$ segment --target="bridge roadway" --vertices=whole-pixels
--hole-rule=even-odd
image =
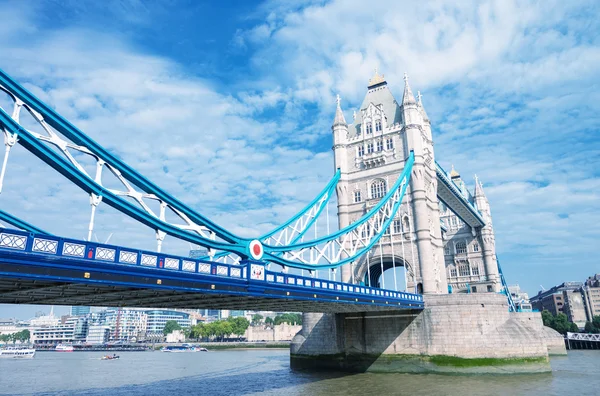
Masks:
[[[396,310],[422,310],[424,305],[422,295],[373,288],[271,271],[260,261],[245,261],[240,265],[231,265],[164,254],[4,228],[0,228],[0,303],[18,304],[113,306],[168,308],[197,308],[340,313]]]

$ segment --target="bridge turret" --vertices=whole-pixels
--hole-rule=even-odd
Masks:
[[[415,160],[410,185],[416,235],[416,242],[420,266],[420,272],[422,283],[422,292],[427,293],[447,293],[447,281],[441,233],[437,195],[437,180],[435,170],[433,144],[428,118],[422,107],[415,98],[408,82],[408,77],[405,72],[404,78],[405,82],[401,108],[402,112],[406,156],[410,150],[414,150]]]
[[[340,169],[342,173],[347,173],[348,169],[346,147],[348,140],[348,126],[341,108],[341,100],[338,94],[336,98],[337,104],[336,111],[332,127],[333,137],[334,163],[335,169]]]
[[[341,106],[341,100],[338,94],[336,100],[337,104],[336,111],[332,127],[333,134],[334,170],[340,169],[341,173],[339,182],[336,189],[338,209],[338,224],[340,228],[349,224],[348,207],[350,203],[350,199],[348,191],[348,174],[349,170],[348,155],[348,127]],[[344,274],[344,268],[342,277],[346,282],[349,278],[349,275]]]
[[[493,291],[499,291],[501,286],[499,276],[498,266],[496,258],[495,241],[495,236],[493,228],[490,205],[483,189],[483,185],[475,175],[475,191],[474,198],[477,208],[480,212],[486,224],[481,230],[483,256],[483,260],[488,280],[493,283]]]
[[[337,104],[336,111],[332,127],[334,147],[333,148],[336,156],[335,160],[335,164],[336,168],[342,168],[342,165],[346,165],[344,161],[338,161],[338,153],[344,152],[341,150],[336,150],[336,148],[343,148],[348,140],[348,124],[347,124],[340,104],[341,100],[338,94],[336,98]]]

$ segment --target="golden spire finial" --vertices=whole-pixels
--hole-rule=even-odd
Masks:
[[[369,88],[373,86],[377,85],[381,83],[385,83],[384,75],[380,75],[378,74],[378,70],[377,66],[374,70],[374,76],[369,80],[368,87]]]
[[[460,177],[460,175],[455,169],[453,164],[452,163],[452,168],[450,174],[451,178],[456,177]]]

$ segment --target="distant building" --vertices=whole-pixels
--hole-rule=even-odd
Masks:
[[[22,329],[18,327],[18,322],[14,319],[0,319],[0,335],[14,334],[22,330]]]
[[[74,327],[74,340],[77,341],[82,341],[82,342],[86,340],[88,332],[88,318],[85,316],[75,316],[76,320]]]
[[[82,316],[86,315],[90,313],[90,307],[88,306],[71,306],[70,312],[70,316]]]
[[[108,342],[110,338],[110,330],[111,330],[110,326],[104,325],[93,325],[89,327],[87,336],[86,337],[86,343],[94,345],[99,345],[104,344]]]
[[[243,310],[231,310],[229,314],[230,317],[244,317],[245,315],[245,311]]]
[[[135,342],[140,338],[144,338],[146,334],[148,317],[144,311],[125,308],[120,309],[115,309],[107,310],[105,315],[104,324],[110,326],[111,332],[110,336],[111,341],[128,342]]]
[[[528,294],[522,290],[519,285],[512,285],[507,287],[515,304],[515,305],[518,310],[531,310],[532,306],[530,302]]]
[[[530,299],[533,308],[540,311],[547,310],[554,315],[558,315],[560,313],[564,313],[565,297],[563,294],[564,291],[580,290],[583,286],[583,282],[565,282],[561,284],[553,287],[548,290],[538,292],[538,294]]]
[[[62,323],[54,325],[31,328],[31,343],[39,345],[55,345],[61,343],[70,343],[74,341],[75,326],[77,322],[77,317],[72,319],[69,319]]]
[[[146,310],[144,311],[147,316],[147,333],[151,334],[162,333],[167,321],[174,320],[183,328],[189,328],[191,324],[190,313],[173,310],[157,309],[155,310]]]
[[[185,341],[185,335],[183,331],[179,330],[174,330],[173,332],[169,333],[166,337],[166,342],[169,343],[179,343]]]
[[[31,327],[54,326],[58,325],[60,323],[60,319],[54,315],[53,307],[52,307],[50,312],[47,316],[43,314],[38,316],[36,312],[36,318],[30,320],[30,325]]]
[[[595,274],[594,276],[590,277],[586,280],[584,285],[582,289],[584,297],[584,301],[586,309],[586,313],[588,321],[592,321],[594,316],[600,316],[600,274]]]
[[[563,290],[563,298],[564,302],[563,311],[567,316],[569,320],[577,325],[580,329],[584,329],[587,318],[584,302],[584,297],[582,293],[582,288],[572,290]]]

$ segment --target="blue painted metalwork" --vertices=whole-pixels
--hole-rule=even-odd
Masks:
[[[292,239],[292,244],[300,240],[315,222],[326,206],[333,195],[333,193],[341,175],[340,169],[338,169],[334,176],[321,192],[306,206],[298,213],[280,226],[268,233],[256,239],[262,242],[285,229],[303,216],[316,204],[322,199],[325,198],[325,200],[312,219],[304,226],[304,230],[299,232],[297,236]],[[222,253],[215,254],[213,259],[217,259],[225,256],[229,254],[228,252],[220,252]],[[206,255],[203,259],[210,259]]]
[[[0,221],[3,221],[26,231],[41,234],[51,235],[51,234],[14,216],[4,211],[0,210]]]
[[[0,69],[0,82],[12,91],[8,94],[15,95],[28,106],[42,115],[47,123],[63,135],[78,145],[86,146],[90,151],[110,164],[135,185],[147,192],[154,194],[163,201],[185,214],[196,223],[206,226],[218,236],[228,242],[239,244],[247,240],[234,235],[228,231],[192,209],[156,185],[105,149],[24,88]],[[70,180],[74,181],[75,176],[71,174]],[[18,131],[18,135],[22,136],[22,131]]]
[[[397,212],[400,207],[405,193],[408,186],[414,162],[414,153],[411,151],[407,160],[406,159],[404,170],[388,193],[368,212],[362,217],[355,222],[342,229],[337,232],[324,237],[312,240],[308,242],[280,247],[265,246],[265,255],[277,252],[286,252],[305,248],[332,241],[353,230],[370,219],[372,215],[388,202],[397,191],[400,190],[399,197],[395,202],[391,213],[385,221],[379,233],[375,235],[365,247],[357,252],[354,256],[340,260],[336,264],[312,266],[305,265],[299,268],[311,270],[325,268],[336,268],[344,264],[350,263],[369,251],[379,240],[390,226]],[[299,265],[293,261],[280,259],[277,263],[284,261],[284,265],[299,267]]]
[[[32,134],[17,123],[0,108],[0,123],[11,132],[19,135],[19,143],[86,192],[102,196],[104,201],[109,205],[143,224],[155,229],[160,229],[183,240],[219,250],[227,250],[238,254],[242,257],[246,257],[246,244],[238,243],[226,243],[211,240],[181,229],[166,223],[155,217],[150,215],[131,203],[115,195],[108,189],[98,184],[93,180],[80,172],[70,163],[56,152],[38,141]]]
[[[496,257],[497,264],[500,277],[502,286],[503,286],[501,293],[505,294],[507,297],[508,304],[509,308],[509,312],[516,312],[517,310],[516,305],[509,290],[508,285],[503,274],[498,258]]]
[[[244,259],[248,257],[250,240],[235,236],[194,211],[158,187],[117,158],[83,133],[0,70],[0,83],[7,93],[23,102],[25,107],[40,114],[44,121],[75,144],[86,148],[90,153],[111,166],[133,185],[154,196],[174,209],[179,211],[196,224],[204,226],[225,242],[213,240],[182,229],[159,219],[110,191],[42,142],[30,132],[24,128],[4,111],[0,111],[0,123],[11,133],[19,136],[19,143],[82,189],[87,192],[101,197],[109,205],[147,226],[186,241],[217,250],[235,253]],[[282,250],[276,250],[276,247],[265,245],[264,260],[291,267],[307,269],[314,269],[315,267],[280,258]],[[381,235],[376,235],[368,246],[356,254],[342,261],[321,268],[334,268],[355,260],[377,242]],[[343,233],[353,230],[369,218],[368,214],[360,221],[331,236],[328,240],[333,240]],[[283,250],[287,251],[304,246],[313,246],[325,240],[321,239],[303,245],[293,243]],[[370,214],[374,214],[392,195],[388,194]],[[407,183],[410,172],[402,179]],[[329,187],[334,189],[334,182]],[[398,201],[395,210],[400,206]]]
[[[27,277],[83,283],[99,283],[130,286],[223,294],[228,286],[242,287],[241,291],[227,291],[227,293],[251,296],[297,299],[324,302],[338,302],[342,304],[350,304],[420,309],[424,307],[423,296],[416,294],[385,290],[270,271],[265,269],[264,263],[257,261],[245,261],[240,265],[230,265],[116,246],[9,229],[0,228],[0,260],[5,265],[0,265],[0,274],[11,277]],[[15,273],[6,270],[7,264],[16,264],[53,269],[64,269],[85,271],[80,278],[66,277],[46,272],[43,276],[21,272]],[[90,274],[105,273],[139,276],[140,283],[105,281]],[[167,280],[207,281],[212,287],[200,290],[187,288],[178,284],[169,285]],[[151,285],[141,282],[148,278],[155,279]],[[224,288],[214,287],[221,284]]]
[[[318,210],[316,214],[309,222],[305,228],[305,231],[296,237],[293,243],[299,240],[304,234],[314,223],[329,201],[341,176],[341,172],[338,168],[334,176],[328,184],[315,199],[314,199],[300,212],[276,229],[258,238],[261,240],[268,238],[281,231],[300,218],[318,202],[324,197],[327,196],[326,200],[322,206]]]

